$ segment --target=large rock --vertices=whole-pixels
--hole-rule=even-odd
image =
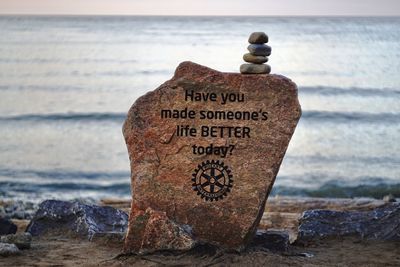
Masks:
[[[313,210],[305,211],[301,217],[300,222],[297,242],[302,243],[307,243],[316,240],[326,238],[346,236],[355,236],[368,239],[389,240],[393,240],[400,241],[400,203],[396,203],[383,206],[370,211],[343,211],[321,210]]]
[[[78,202],[72,202],[53,200],[46,200],[40,204],[38,210],[29,224],[27,230],[30,233],[35,236],[51,232],[68,232],[86,238],[90,240],[95,233],[114,232],[125,232],[126,230],[128,219],[128,215],[123,211],[110,207],[82,204]]]
[[[15,234],[17,230],[17,226],[12,222],[9,220],[4,218],[0,218],[0,235],[2,235]]]
[[[301,113],[297,95],[297,86],[290,80],[280,75],[243,75],[236,73],[223,73],[189,62],[184,62],[176,69],[174,77],[155,90],[139,98],[131,108],[123,127],[123,132],[129,153],[131,168],[132,209],[129,221],[129,228],[125,244],[125,251],[137,252],[141,247],[148,222],[140,217],[149,209],[166,213],[166,219],[184,229],[189,228],[196,240],[235,249],[242,249],[251,241],[263,213],[265,204],[284,155]],[[153,243],[152,250],[158,250],[157,244]],[[232,98],[225,102],[227,94]],[[152,233],[158,235],[163,233]]]

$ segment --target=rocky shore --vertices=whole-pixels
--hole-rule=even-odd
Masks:
[[[9,234],[1,232],[0,247],[0,266],[44,266],[53,265],[76,266],[121,266],[129,264],[135,266],[188,265],[241,265],[251,263],[259,267],[267,263],[280,266],[400,266],[400,204],[392,199],[376,200],[367,198],[353,199],[300,198],[282,197],[273,197],[269,199],[257,233],[249,247],[241,252],[227,250],[207,244],[197,244],[191,249],[184,252],[164,251],[144,255],[126,254],[121,253],[130,206],[130,200],[104,199],[96,205],[50,200],[43,202],[39,206],[28,202],[24,210],[24,203],[1,202],[2,215],[1,230],[9,229]],[[5,221],[12,223],[15,227],[5,227]]]

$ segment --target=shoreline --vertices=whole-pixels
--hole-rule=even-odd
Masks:
[[[292,242],[297,233],[298,220],[304,211],[314,209],[326,209],[338,211],[367,211],[385,205],[388,201],[371,198],[367,197],[363,198],[325,198],[307,197],[285,196],[274,196],[268,198],[266,205],[265,210],[260,222],[259,229],[284,229],[288,231]],[[0,200],[0,216],[9,219],[19,226],[18,232],[24,231],[24,227],[28,225],[29,221],[38,208],[38,205],[28,201],[15,201],[11,200],[5,201]],[[123,211],[129,214],[130,210],[130,199],[122,198],[103,198],[98,201],[90,204],[95,204],[101,206],[109,206]],[[86,203],[84,199],[82,200],[70,200]]]

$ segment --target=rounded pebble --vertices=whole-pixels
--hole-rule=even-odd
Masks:
[[[15,246],[17,245],[5,243],[0,243],[0,256],[9,256],[16,255],[20,254],[20,250]]]
[[[242,64],[240,67],[240,72],[243,74],[269,74],[271,70],[271,68],[269,65],[265,64]]]
[[[247,53],[243,55],[243,60],[247,62],[256,64],[260,64],[268,62],[268,57],[262,56],[255,56],[250,53]]]
[[[251,44],[260,44],[267,43],[268,41],[268,36],[263,32],[253,32],[249,37],[248,42]]]
[[[13,234],[1,236],[0,238],[0,242],[5,243],[14,244],[20,249],[29,249],[31,245],[32,237],[30,233],[29,232],[25,232],[23,233]]]
[[[271,47],[267,45],[261,44],[250,44],[247,48],[250,53],[255,56],[269,56],[271,53]]]

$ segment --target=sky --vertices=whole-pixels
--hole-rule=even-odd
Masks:
[[[250,0],[135,0],[0,0],[0,14],[58,14],[81,15],[261,15],[278,16],[293,15],[297,16],[308,15],[326,16],[326,15],[385,16],[400,16],[400,0]]]

